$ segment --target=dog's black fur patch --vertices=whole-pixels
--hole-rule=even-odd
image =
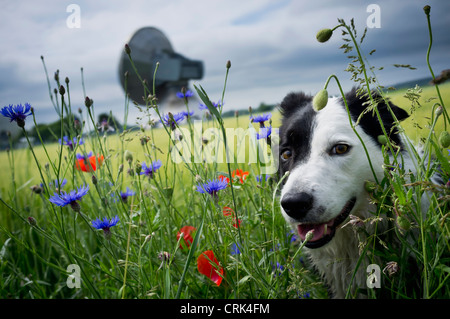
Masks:
[[[395,144],[401,147],[401,142],[398,134],[398,130],[395,126],[395,121],[384,100],[376,93],[372,93],[373,99],[378,102],[377,106],[382,122],[389,137]],[[361,126],[365,133],[371,136],[381,147],[381,143],[377,140],[379,135],[384,135],[378,118],[374,111],[370,111],[362,115],[358,124]],[[347,101],[352,120],[356,123],[361,114],[365,112],[368,106],[369,97],[360,98],[356,93],[358,89],[354,88],[349,92],[347,93],[345,97]],[[388,104],[398,121],[401,121],[405,119],[409,116],[406,111],[391,103]],[[345,106],[343,99],[341,99],[341,103]]]
[[[280,156],[285,150],[290,150],[292,153],[292,157],[287,161],[280,159],[280,173],[291,170],[294,164],[299,162],[308,157],[311,148],[310,145],[316,113],[312,107],[312,97],[301,92],[299,93],[291,93],[286,96],[280,105],[280,110],[283,119],[280,129]]]

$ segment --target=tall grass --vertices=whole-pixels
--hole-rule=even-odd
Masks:
[[[61,84],[58,71],[55,77],[56,94],[52,95],[51,81],[47,78],[51,100],[60,119],[61,126],[57,136],[85,141],[72,149],[59,143],[30,146],[28,150],[11,149],[2,154],[0,206],[0,298],[9,298],[316,298],[327,298],[327,290],[303,256],[302,245],[282,218],[277,197],[281,181],[275,174],[265,175],[266,160],[276,157],[277,134],[275,130],[269,139],[256,140],[252,135],[227,136],[227,128],[240,127],[243,132],[261,132],[261,128],[246,117],[224,120],[221,115],[223,105],[214,106],[212,101],[224,101],[231,64],[227,63],[224,72],[224,88],[221,96],[212,98],[200,87],[196,87],[196,92],[208,109],[202,112],[185,97],[186,111],[195,111],[202,119],[200,125],[188,117],[183,122],[137,130],[126,127],[130,100],[124,96],[124,132],[114,135],[95,129],[95,102],[84,93],[83,97],[71,97],[68,78]],[[430,130],[425,124],[413,125],[423,138],[425,155],[411,154],[417,160],[419,171],[414,174],[401,170],[401,155],[392,144],[384,148],[387,166],[385,178],[372,188],[372,200],[379,204],[373,218],[387,218],[391,226],[387,233],[369,235],[361,244],[363,256],[376,256],[383,265],[397,264],[399,269],[395,275],[383,274],[385,284],[392,298],[449,298],[449,262],[448,188],[432,183],[431,176],[439,170],[446,182],[449,178],[448,158],[436,135],[437,129],[446,129],[448,117],[434,115],[436,107],[417,110],[416,118],[428,113]],[[90,185],[89,192],[79,202],[81,210],[58,206],[48,201],[51,196],[76,189],[82,185]],[[142,80],[146,105],[141,107],[143,116],[150,122],[159,122],[165,118],[157,103],[155,89]],[[229,179],[229,186],[213,195],[197,191],[209,180],[218,179],[220,175]],[[362,75],[367,67],[353,26],[340,22],[353,42]],[[105,157],[86,172],[77,169],[77,155],[90,153]],[[375,85],[377,77],[366,75],[360,83],[366,95],[377,89],[383,97],[385,92]],[[106,231],[94,228],[92,222],[98,218],[111,220],[117,215],[120,223]],[[67,125],[73,121],[73,100],[86,104],[81,113],[83,126]],[[196,148],[186,147],[195,142],[196,128],[200,128],[200,133],[215,132]],[[220,162],[213,145],[234,146],[232,156],[227,157],[225,151]],[[150,176],[138,174],[147,166],[159,159],[163,165]],[[413,274],[420,277],[422,285],[411,292],[406,285]],[[430,203],[426,216],[422,219],[421,202],[424,195]],[[210,273],[199,272],[205,258],[211,266]],[[446,94],[439,94],[438,104],[445,109]],[[68,180],[64,187],[55,187],[55,178]],[[412,256],[418,269],[412,274],[408,271]],[[275,111],[271,121],[264,124],[276,126],[279,116]],[[128,188],[135,193],[123,200],[120,194]],[[133,48],[125,48],[133,66]],[[398,228],[398,215],[408,221]],[[79,272],[75,276],[70,265],[79,266]],[[238,156],[239,146],[246,150],[243,157]],[[235,176],[238,169],[245,173],[244,177]],[[204,257],[207,251],[212,251],[215,257]],[[368,297],[378,297],[377,291],[371,291]],[[79,278],[81,287],[71,285]],[[200,153],[201,162],[196,162],[196,152]],[[150,110],[156,111],[156,118],[150,116]],[[190,235],[184,226],[192,226]],[[394,154],[397,165],[390,162]],[[253,151],[257,161],[251,161]],[[174,114],[167,118],[173,122]],[[437,162],[430,160],[432,154]],[[26,127],[31,124],[28,117]]]

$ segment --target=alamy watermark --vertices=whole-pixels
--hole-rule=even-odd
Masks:
[[[366,12],[371,13],[367,18],[366,21],[366,26],[369,28],[381,28],[381,10],[379,5],[375,4],[371,4],[367,6],[366,11]]]
[[[66,8],[66,12],[71,14],[67,17],[66,22],[66,24],[68,28],[72,29],[77,28],[81,28],[81,10],[79,5],[77,4],[69,4]]]
[[[367,266],[366,271],[368,274],[366,282],[367,288],[373,289],[374,288],[381,288],[381,279],[380,274],[381,276],[381,270],[379,265],[375,264],[371,264]]]
[[[203,130],[202,121],[193,121],[192,131],[186,128],[178,128],[171,133],[171,137],[175,145],[170,150],[172,162],[176,164],[185,163],[234,163],[247,164],[258,163],[261,170],[261,174],[273,174],[277,172],[279,161],[279,128],[271,128],[271,132],[269,136],[265,137],[260,136],[261,128],[259,134],[251,124],[248,129],[238,128],[225,128],[226,142],[224,139],[222,129],[213,127]]]
[[[68,273],[72,273],[67,277],[66,283],[67,287],[71,289],[76,288],[81,288],[81,287],[80,266],[76,264],[69,264],[66,270]]]

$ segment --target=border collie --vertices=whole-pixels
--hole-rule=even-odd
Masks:
[[[280,176],[289,171],[281,191],[280,203],[283,217],[296,229],[301,240],[305,240],[306,234],[313,229],[313,236],[305,245],[305,250],[315,267],[323,277],[333,298],[344,298],[352,281],[352,295],[359,287],[359,291],[367,289],[367,275],[366,268],[369,263],[362,263],[351,281],[359,259],[359,241],[352,227],[342,227],[351,214],[363,220],[373,216],[377,209],[369,201],[369,197],[365,189],[365,181],[374,181],[374,176],[362,144],[349,123],[349,117],[342,98],[330,98],[325,108],[316,112],[312,106],[312,97],[301,93],[290,93],[285,97],[280,106],[282,117],[282,124],[280,128]],[[383,135],[378,119],[371,111],[365,113],[367,106],[367,99],[359,99],[354,88],[346,97],[352,121],[356,123],[360,119],[356,128],[367,150],[377,179],[381,181],[384,175],[384,160],[378,136]],[[394,124],[394,120],[385,103],[381,101],[377,106],[385,128],[392,142],[404,149],[405,145]],[[396,117],[400,121],[408,117],[407,112],[390,103],[391,108]],[[412,160],[408,159],[408,153],[403,151],[405,170],[415,171]],[[375,231],[369,223],[365,223],[366,230],[370,233]],[[378,224],[378,232],[383,225]]]

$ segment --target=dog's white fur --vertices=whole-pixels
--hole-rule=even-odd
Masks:
[[[309,192],[313,190],[315,199],[312,211],[320,205],[326,208],[319,214],[310,214],[310,222],[321,223],[327,222],[339,215],[346,203],[353,196],[357,197],[356,203],[350,214],[359,217],[363,220],[374,216],[369,212],[375,212],[376,208],[369,202],[369,197],[365,190],[365,181],[373,181],[374,177],[365,152],[361,143],[350,125],[347,113],[338,98],[330,98],[326,107],[318,112],[315,119],[316,125],[312,131],[311,147],[309,157],[293,168],[281,192],[281,199],[287,192]],[[315,266],[328,284],[334,298],[345,298],[355,269],[360,256],[357,237],[352,227],[342,227],[346,222],[345,220],[336,230],[334,238],[327,244],[319,248],[312,249],[304,248]],[[383,156],[380,146],[358,126],[355,128],[361,137],[369,154],[372,165],[379,181],[383,179]],[[358,268],[353,281],[353,287],[366,288],[367,275],[366,268],[369,263],[366,259]],[[346,156],[330,156],[329,150],[338,143],[348,144],[352,148]],[[405,170],[414,171],[414,165],[409,159],[405,157]],[[299,224],[286,214],[282,207],[282,212],[286,220],[296,227]],[[377,232],[384,231],[382,223],[377,225]],[[366,222],[366,227],[375,227]],[[367,230],[373,233],[373,228]]]

